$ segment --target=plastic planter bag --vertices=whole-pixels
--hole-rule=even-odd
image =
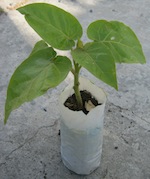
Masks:
[[[73,88],[73,84],[70,84],[62,93],[60,97],[60,109],[62,117],[61,118],[61,155],[64,165],[69,169],[73,171],[78,174],[87,175],[96,169],[100,164],[101,155],[102,151],[103,135],[103,127],[104,111],[106,99],[106,96],[102,89],[99,88],[93,84],[88,80],[80,77],[80,90],[87,90],[103,105],[99,105],[91,110],[87,115],[80,111],[73,111],[64,106],[66,99],[74,93]]]

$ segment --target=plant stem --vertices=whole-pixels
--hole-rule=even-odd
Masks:
[[[78,109],[82,109],[83,105],[83,104],[80,92],[79,85],[80,85],[79,80],[79,72],[81,68],[78,63],[77,63],[74,61],[73,60],[75,69],[74,72],[74,88],[73,86],[74,90],[76,99],[78,107]]]

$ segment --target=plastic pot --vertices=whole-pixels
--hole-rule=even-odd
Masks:
[[[102,151],[103,137],[103,127],[104,111],[106,100],[106,95],[104,91],[92,83],[88,80],[80,77],[80,90],[87,90],[103,105],[99,105],[91,110],[87,115],[80,111],[73,111],[64,106],[66,99],[74,93],[73,88],[73,83],[68,86],[62,93],[60,96],[60,102],[61,122],[61,154],[62,160],[65,166],[69,169],[78,174],[87,175],[94,171],[100,164],[101,155]]]

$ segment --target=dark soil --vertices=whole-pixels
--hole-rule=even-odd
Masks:
[[[68,107],[69,109],[74,111],[78,111],[82,110],[85,114],[88,114],[89,110],[88,112],[85,107],[85,103],[91,101],[92,103],[95,107],[99,105],[102,105],[100,104],[99,104],[97,100],[91,95],[91,93],[85,90],[81,91],[80,92],[82,99],[83,104],[83,108],[81,109],[78,107],[75,95],[74,93],[72,96],[68,97],[68,99],[64,102],[64,106]]]

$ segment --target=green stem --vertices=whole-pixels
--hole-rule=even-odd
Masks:
[[[82,109],[83,105],[83,104],[80,92],[79,85],[80,85],[79,80],[79,72],[81,68],[77,62],[76,64],[74,60],[73,63],[74,61],[74,69],[75,67],[74,74],[74,88],[73,86],[75,94],[77,102],[78,108],[81,109]]]

